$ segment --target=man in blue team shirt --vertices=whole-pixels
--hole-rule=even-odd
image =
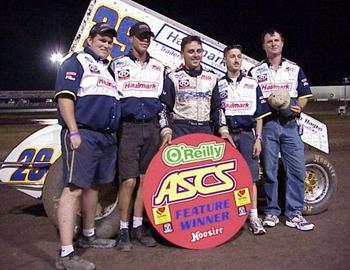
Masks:
[[[249,228],[254,235],[266,234],[261,220],[258,216],[257,203],[257,190],[256,183],[259,179],[259,169],[258,160],[261,150],[261,146],[263,118],[271,113],[265,99],[263,97],[259,86],[256,80],[250,77],[245,76],[241,71],[242,59],[242,46],[237,44],[229,46],[224,49],[224,59],[227,68],[227,72],[225,76],[219,80],[218,85],[219,92],[221,97],[225,113],[228,129],[235,145],[246,161],[249,167],[253,180],[253,189],[251,209],[249,217],[250,223]]]
[[[289,109],[280,110],[272,109],[276,106],[271,106],[272,115],[264,118],[263,135],[263,151],[262,149],[264,170],[266,175],[265,189],[267,204],[265,211],[266,216],[263,222],[264,226],[274,227],[280,222],[278,217],[281,213],[281,209],[278,204],[278,181],[279,153],[280,151],[286,174],[286,194],[285,207],[286,225],[304,231],[308,231],[313,229],[314,225],[306,220],[302,215],[304,196],[305,162],[304,159],[304,146],[300,136],[297,120],[302,110],[306,106],[308,98],[312,96],[311,90],[306,77],[302,69],[296,64],[282,57],[282,51],[284,44],[282,33],[275,29],[269,29],[263,33],[261,38],[263,49],[265,50],[267,58],[249,71],[253,77],[257,79],[263,94],[266,99],[273,95],[282,91],[288,92],[291,105]]]
[[[159,134],[158,113],[161,111],[162,107],[158,97],[162,93],[164,76],[164,66],[161,62],[150,56],[147,50],[150,45],[151,39],[154,35],[149,26],[143,22],[138,22],[131,27],[129,33],[132,48],[130,52],[126,55],[113,61],[112,66],[121,97],[122,118],[119,134],[119,177],[121,181],[119,192],[120,228],[117,246],[120,251],[130,251],[132,247],[130,240],[129,226],[130,212],[133,212],[131,238],[138,240],[143,246],[152,247],[156,245],[155,240],[143,224],[143,208],[144,208],[142,191],[144,175],[151,160],[158,150],[160,141]],[[136,192],[135,200],[133,203],[133,193]]]
[[[116,149],[116,138],[115,133],[119,124],[120,112],[119,99],[113,73],[109,67],[109,62],[107,58],[111,52],[113,39],[117,34],[114,28],[105,23],[97,23],[91,28],[83,52],[74,53],[61,64],[57,77],[56,86],[56,97],[58,105],[58,117],[59,123],[62,127],[61,137],[63,166],[63,179],[65,186],[61,196],[58,208],[58,222],[61,246],[60,253],[56,261],[56,268],[61,269],[96,269],[94,264],[75,255],[73,245],[73,235],[77,211],[80,205],[83,221],[83,236],[76,242],[79,247],[107,248],[115,246],[115,240],[96,238],[94,224],[98,199],[98,185],[113,182],[115,175]]]

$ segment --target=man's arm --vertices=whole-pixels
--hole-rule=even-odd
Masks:
[[[72,149],[76,149],[80,146],[81,142],[81,138],[79,132],[78,133],[78,128],[75,117],[75,109],[74,100],[73,100],[71,95],[67,94],[62,94],[58,96],[58,105],[61,115],[64,120],[67,127],[69,131],[71,144]]]
[[[76,60],[76,54],[73,54],[70,58],[66,59],[61,65],[57,76],[55,89],[56,89],[55,99],[57,100],[59,112],[64,121],[64,125],[69,129],[70,135],[71,145],[72,149],[76,149],[80,146],[81,140],[78,130],[78,128],[75,117],[75,101],[82,77],[83,71],[81,64]]]
[[[168,144],[171,144],[172,138],[172,129],[171,129],[169,120],[170,118],[170,112],[172,112],[175,102],[175,88],[174,84],[171,79],[167,75],[164,82],[164,86],[163,91],[159,98],[163,106],[163,108],[159,115],[160,120],[159,121],[161,129],[161,147]]]
[[[307,79],[302,69],[300,67],[298,75],[298,85],[297,89],[298,93],[298,104],[294,106],[291,106],[291,110],[294,114],[298,116],[305,107],[307,104],[309,96],[310,97],[312,97],[312,93]]]
[[[291,106],[291,111],[297,115],[299,115],[305,107],[307,105],[308,99],[309,98],[302,98],[298,98],[298,105]]]
[[[216,83],[215,88],[214,86],[211,102],[211,118],[213,122],[214,126],[214,131],[218,132],[219,133],[221,138],[228,141],[230,143],[235,147],[236,147],[227,127],[226,122],[226,118],[224,110],[222,103],[223,103],[223,99],[220,96],[219,90],[218,87],[218,83]]]

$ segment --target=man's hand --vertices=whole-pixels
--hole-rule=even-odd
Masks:
[[[236,146],[231,136],[228,132],[222,132],[221,134],[221,138],[225,140],[226,140],[236,148]]]
[[[163,135],[161,141],[161,146],[159,147],[162,147],[166,145],[170,145],[172,142],[172,135],[171,133],[167,133]]]
[[[71,144],[70,145],[71,149],[73,150],[78,149],[81,144],[81,138],[79,134],[77,134],[75,135],[70,137]]]
[[[262,149],[261,144],[261,139],[256,139],[253,147],[253,157],[258,157],[260,154]]]
[[[291,106],[291,111],[292,111],[294,115],[299,115],[300,114],[302,110],[300,106],[298,105],[293,105],[295,106]]]

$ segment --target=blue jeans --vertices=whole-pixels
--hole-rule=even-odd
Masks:
[[[259,179],[259,170],[258,157],[254,157],[253,154],[253,149],[255,141],[255,137],[252,131],[248,132],[247,131],[243,131],[239,133],[230,133],[231,136],[237,148],[246,161],[251,173],[253,182],[257,182]]]
[[[263,163],[266,176],[266,180],[264,185],[267,203],[265,210],[265,214],[270,214],[279,216],[281,213],[281,209],[278,204],[278,180],[279,152],[280,152],[285,171],[286,182],[285,211],[286,218],[291,219],[296,215],[301,213],[303,208],[304,198],[305,161],[304,156],[304,145],[298,132],[298,127],[295,120],[291,120],[286,123],[280,123],[279,120],[271,120],[264,124],[263,133],[263,147],[262,151],[263,155]]]

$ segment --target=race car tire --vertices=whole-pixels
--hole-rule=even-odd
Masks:
[[[108,238],[113,238],[119,230],[119,216],[117,204],[117,187],[111,183],[107,185],[103,185],[99,190],[99,200],[95,222],[96,233],[99,237]],[[45,179],[42,198],[44,207],[47,215],[51,222],[58,228],[58,223],[57,210],[59,201],[63,188],[64,188],[62,178],[62,158],[59,158],[49,169],[48,173]],[[75,236],[77,236],[81,230],[81,217],[79,213],[77,216],[75,230]]]
[[[310,151],[305,153],[306,176],[305,179],[305,192],[303,214],[306,215],[312,215],[321,213],[325,211],[328,207],[337,190],[337,178],[336,173],[334,167],[328,159],[323,155],[317,152]]]

